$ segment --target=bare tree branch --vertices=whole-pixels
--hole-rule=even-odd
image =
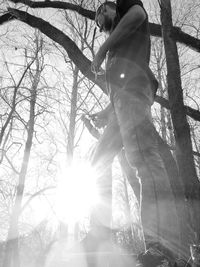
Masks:
[[[34,28],[38,29],[47,36],[54,41],[59,44],[65,49],[68,54],[69,58],[73,61],[75,65],[77,65],[79,69],[83,74],[85,76],[89,79],[95,83],[105,92],[105,83],[104,76],[98,76],[98,80],[95,80],[95,76],[91,71],[91,62],[88,58],[84,56],[76,44],[66,35],[60,30],[53,26],[49,23],[42,19],[29,14],[29,13],[15,9],[9,7],[9,11],[15,18],[20,20]]]
[[[22,0],[9,0],[12,2],[16,4],[19,3],[21,3],[32,8],[53,8],[67,10],[71,10],[76,12],[83,16],[92,20],[94,20],[95,16],[95,12],[84,8],[80,5],[59,1],[49,1],[51,0],[44,1],[40,1]]]
[[[179,28],[177,27],[173,27],[172,29],[171,36],[175,41],[187,46],[194,50],[198,52],[200,52],[200,41],[199,39],[192,36],[184,32]],[[153,36],[158,37],[162,37],[161,25],[153,23],[150,23],[150,34]]]
[[[35,57],[28,65],[24,71],[17,85],[15,84],[14,89],[13,97],[12,102],[11,109],[5,122],[1,129],[0,136],[0,144],[1,144],[5,131],[11,119],[13,114],[15,111],[17,103],[16,102],[17,92],[27,72],[30,68],[33,63],[34,63],[35,59]],[[15,83],[15,81],[13,82]]]
[[[99,86],[103,92],[107,94],[106,89],[105,79],[104,75],[98,76],[97,80],[95,80],[95,77],[90,68],[92,62],[85,56],[83,54],[75,43],[66,35],[61,31],[49,23],[42,19],[29,14],[29,13],[15,9],[9,9],[10,14],[16,18],[26,23],[32,27],[39,29],[43,33],[51,39],[62,46],[68,54],[69,58],[73,61],[75,65],[77,65],[82,74]],[[200,121],[200,112],[185,105],[186,114],[195,120]],[[156,102],[157,102],[169,110],[169,105],[168,100],[158,96],[156,96]]]
[[[185,106],[185,110],[186,114],[192,118],[197,121],[200,121],[200,111],[192,108],[188,106],[185,105],[184,108]],[[157,95],[155,101],[161,105],[161,106],[167,108],[165,109],[170,109],[170,108],[168,100],[162,97]]]
[[[20,214],[22,214],[24,210],[34,198],[40,195],[46,191],[49,190],[57,188],[54,186],[49,186],[47,187],[46,187],[36,192],[30,196],[28,200],[24,203],[20,211]]]
[[[14,19],[17,19],[10,13],[5,13],[4,15],[0,16],[0,25],[10,21]]]
[[[92,11],[84,8],[80,5],[73,4],[65,2],[57,1],[49,1],[51,0],[45,1],[41,1],[21,0],[10,0],[11,2],[16,3],[21,3],[26,5],[32,8],[57,8],[61,9],[74,11],[79,13],[81,15],[92,20],[94,20],[95,16],[95,11]],[[198,52],[200,52],[200,40],[188,34],[183,32],[180,28],[176,27],[173,27],[171,35],[174,40],[183,44]],[[161,27],[162,26],[154,23],[150,23],[150,31],[151,35],[159,37],[162,37]]]

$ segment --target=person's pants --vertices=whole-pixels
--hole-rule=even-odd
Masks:
[[[128,162],[132,168],[136,168],[138,177],[141,181],[142,185],[142,211],[141,215],[145,238],[146,240],[150,237],[155,241],[161,242],[172,251],[177,252],[179,245],[179,236],[180,232],[175,203],[170,184],[163,162],[158,152],[157,141],[155,134],[155,129],[151,117],[151,91],[150,84],[147,77],[141,75],[137,82],[131,81],[120,88],[113,87],[111,92],[114,109],[114,114],[111,116],[110,121],[103,135],[100,140],[97,148],[93,156],[92,163],[97,169],[101,173],[99,182],[100,188],[104,187],[103,173],[112,162],[114,157],[121,149],[124,146],[125,151]]]
[[[171,242],[165,244],[176,251],[179,238],[179,227],[175,204],[169,180],[161,158],[158,152],[157,141],[155,134],[155,130],[151,120],[150,107],[142,101],[142,97],[138,97],[128,91],[125,90],[121,91],[117,91],[113,96],[114,107],[126,156],[130,166],[137,169],[139,179],[141,179],[142,187],[142,204],[141,213],[143,227],[145,236],[149,236],[153,237],[154,241],[161,241],[165,243],[167,240]]]

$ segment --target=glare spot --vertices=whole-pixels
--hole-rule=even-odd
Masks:
[[[66,222],[74,222],[82,218],[88,214],[93,206],[99,202],[99,198],[98,189],[96,185],[96,175],[94,170],[87,164],[77,164],[77,165],[67,169],[60,174],[57,189],[55,211],[59,219]]]

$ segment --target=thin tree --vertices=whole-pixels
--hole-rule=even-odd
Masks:
[[[182,89],[181,80],[179,60],[176,42],[174,40],[171,36],[172,31],[173,27],[172,19],[171,4],[170,0],[161,0],[161,16],[162,30],[164,42],[167,66],[167,77],[168,89],[169,103],[174,131],[176,144],[176,157],[179,169],[180,175],[184,186],[185,202],[187,206],[187,211],[189,216],[185,222],[192,228],[193,232],[190,231],[189,242],[199,242],[200,234],[200,219],[199,215],[200,201],[200,184],[196,172],[194,162],[191,138],[190,132],[190,128],[187,120],[183,100],[183,93]],[[187,238],[182,242],[186,242]],[[188,231],[190,230],[188,227]]]
[[[19,218],[21,211],[24,192],[26,175],[27,173],[30,156],[33,139],[35,120],[35,108],[37,96],[37,90],[40,79],[40,77],[42,70],[39,59],[38,60],[37,54],[41,48],[41,43],[37,39],[36,62],[36,69],[33,75],[33,79],[32,84],[30,89],[29,104],[29,120],[27,124],[27,135],[21,167],[19,174],[17,190],[16,191],[16,195],[12,209],[10,218],[9,223],[9,228],[6,242],[4,255],[3,266],[8,267],[20,267],[19,246],[19,231],[18,226],[19,222]]]
[[[78,48],[72,41],[70,38],[54,27],[50,24],[43,20],[34,16],[33,16],[26,12],[20,11],[16,9],[9,9],[9,11],[3,15],[0,19],[0,24],[11,19],[18,19],[23,21],[31,26],[39,29],[53,40],[63,46],[67,52],[70,58],[79,68],[82,73],[101,87],[101,88],[105,93],[105,85],[103,77],[99,77],[96,81],[94,76],[90,70],[90,61],[85,57],[83,55]],[[56,8],[60,7],[64,9],[69,9],[77,12],[93,20],[95,13],[82,7],[82,5],[77,5],[66,3],[57,2],[55,3],[50,1],[40,2],[27,1],[25,2],[22,0],[14,0],[11,2],[20,3],[24,3],[33,8],[46,8],[51,7]],[[179,29],[175,27],[171,27],[170,30],[172,40],[181,42],[185,44],[199,52],[199,40],[183,32]],[[190,116],[194,118],[199,120],[199,112],[186,106],[183,106],[183,111]],[[151,24],[151,33],[157,36],[161,36],[161,29],[160,25]],[[170,103],[161,97],[157,97],[156,100],[157,101],[166,107],[172,107]],[[196,180],[196,174],[194,175]]]

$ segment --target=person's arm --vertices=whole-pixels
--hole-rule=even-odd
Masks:
[[[91,114],[90,117],[92,120],[94,124],[97,128],[101,128],[107,125],[109,117],[109,116],[113,110],[112,104],[110,103],[105,109],[101,111],[94,114]]]
[[[94,69],[98,70],[102,63],[105,58],[107,52],[115,46],[116,46],[126,39],[129,35],[136,31],[146,18],[147,15],[142,7],[138,5],[133,5],[128,11],[119,22],[114,30],[100,48],[95,57],[92,64]]]

